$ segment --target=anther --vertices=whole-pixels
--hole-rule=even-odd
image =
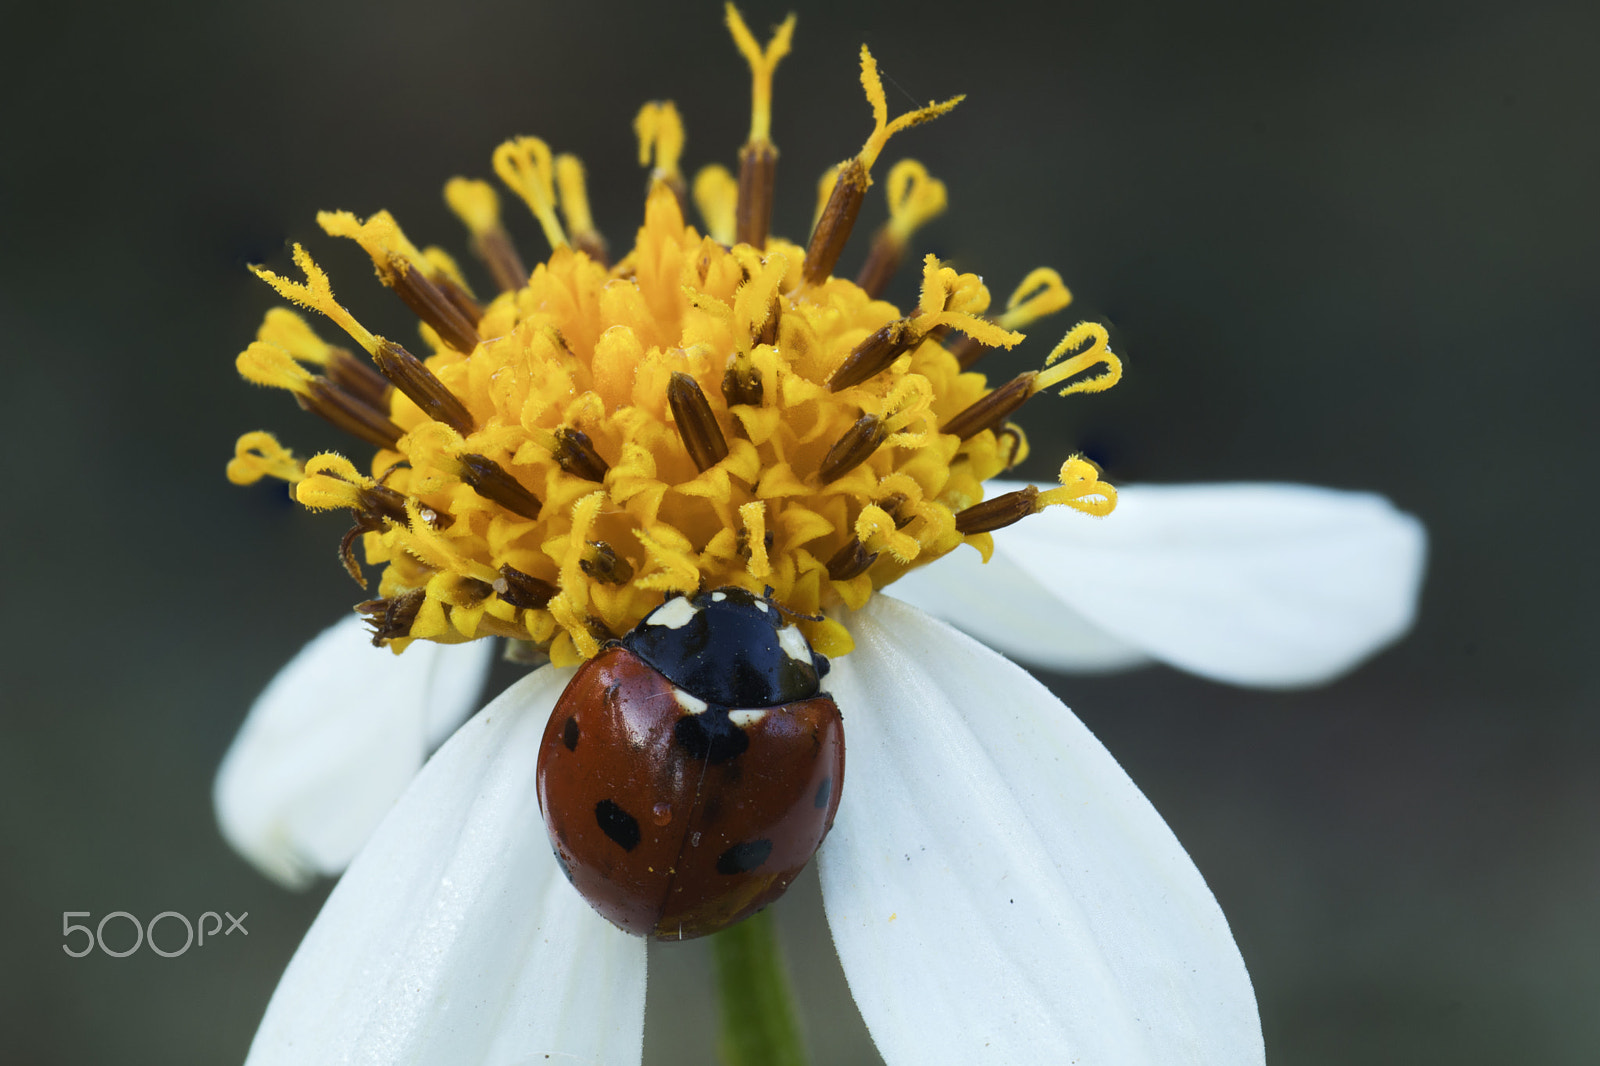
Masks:
[[[828,388],[835,393],[869,379],[886,369],[903,354],[920,341],[921,335],[913,329],[909,318],[900,318],[889,323],[867,337],[854,348],[829,379]]]
[[[758,407],[762,404],[764,393],[760,371],[746,359],[742,361],[736,357],[731,358],[721,384],[722,394],[728,406],[743,405]]]
[[[501,291],[514,291],[527,284],[529,273],[500,221],[498,199],[489,183],[454,177],[445,187],[445,197],[449,206],[467,226],[472,235],[472,249],[489,271]]]
[[[500,576],[493,583],[492,587],[502,600],[514,607],[521,609],[544,609],[559,590],[552,584],[508,565],[501,565]]]
[[[667,389],[667,396],[679,434],[698,470],[704,472],[726,457],[728,452],[726,441],[703,391],[693,377],[680,371],[672,374]]]
[[[347,573],[364,591],[367,587],[367,581],[354,552],[355,540],[365,532],[358,523],[349,529],[341,539],[338,550],[339,557]]]
[[[602,483],[609,469],[608,465],[595,449],[588,435],[572,427],[561,427],[554,432],[556,447],[552,456],[566,473],[593,482]]]
[[[344,348],[330,347],[323,369],[328,379],[333,383],[374,410],[386,413],[389,409],[389,402],[392,386],[370,363]]]
[[[400,256],[390,255],[386,269],[380,269],[380,275],[414,314],[433,329],[444,343],[453,349],[465,353],[471,353],[479,342],[474,319],[469,319],[449,296],[414,264]]]
[[[740,164],[735,227],[735,242],[748,244],[758,249],[764,249],[768,238],[774,191],[777,152],[770,142],[746,144],[739,153]]]
[[[829,450],[818,469],[818,476],[823,484],[831,483],[859,465],[872,455],[888,436],[888,426],[877,415],[865,414],[858,419]]]
[[[496,462],[480,454],[464,453],[458,456],[462,470],[461,479],[480,496],[492,501],[519,515],[531,519],[538,519],[542,508],[541,501]]]
[[[830,276],[848,240],[864,200],[870,179],[866,165],[857,157],[844,164],[837,176],[831,193],[811,236],[802,270],[803,279],[806,284],[819,284]]]
[[[633,567],[605,541],[588,541],[588,549],[579,561],[580,568],[588,576],[603,583],[618,586],[627,584],[633,577]]]
[[[394,449],[403,433],[386,415],[371,406],[363,399],[351,394],[326,378],[313,377],[296,397],[302,407],[318,415],[336,427],[382,449]]]
[[[941,433],[952,434],[964,441],[1000,424],[1025,403],[1035,390],[1034,383],[1039,374],[1030,371],[1022,374],[987,394],[951,418],[941,429]]]
[[[383,338],[373,338],[376,342],[373,359],[379,371],[418,406],[432,420],[444,423],[463,435],[471,434],[476,428],[472,417],[462,402],[418,359],[398,344]]]
[[[846,581],[865,573],[878,558],[878,553],[868,551],[858,538],[853,537],[828,560],[827,566],[828,576],[835,581]]]
[[[916,516],[914,512],[908,512],[904,510],[905,506],[909,501],[909,497],[905,493],[894,492],[875,502],[877,506],[891,516],[897,530],[902,529],[912,521]]]
[[[966,535],[988,532],[1009,526],[1034,513],[1039,490],[1031,485],[1021,490],[1004,494],[964,509],[955,515],[956,530],[960,533]]]
[[[380,647],[390,640],[407,637],[426,598],[425,589],[413,589],[391,598],[370,600],[356,605],[356,610],[367,616],[367,621],[373,631],[372,645]]]

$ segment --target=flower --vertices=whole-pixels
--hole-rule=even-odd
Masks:
[[[830,923],[852,991],[887,1062],[1018,1062],[1051,1050],[1082,1061],[1248,1063],[1264,1059],[1250,980],[1218,906],[1182,847],[1111,757],[1042,685],[997,654],[879,590],[967,544],[1013,579],[1043,553],[1045,586],[1115,637],[1100,657],[1137,650],[1184,663],[1181,616],[1141,647],[1139,613],[1115,610],[1114,580],[1012,534],[1071,510],[1085,526],[1116,508],[1119,496],[1087,459],[1066,458],[1056,488],[986,484],[1027,454],[1024,434],[1007,419],[1038,391],[1100,392],[1122,375],[1102,326],[1074,326],[1036,371],[992,389],[971,366],[1071,298],[1053,271],[1032,272],[997,316],[982,280],[925,258],[919,304],[907,314],[877,298],[919,224],[944,208],[944,189],[913,161],[889,170],[890,216],[855,284],[831,275],[889,137],[955,106],[947,100],[890,120],[874,61],[863,47],[862,76],[875,124],[862,151],[825,177],[814,234],[804,250],[766,232],[776,154],[768,132],[772,73],[788,46],[793,18],[761,49],[730,5],[727,22],[753,71],[753,119],[738,178],[710,167],[691,186],[708,235],[684,224],[683,125],[671,103],[646,105],[635,124],[653,180],[636,246],[613,266],[589,218],[580,163],[527,136],[500,145],[493,166],[538,218],[553,250],[530,274],[509,244],[489,185],[456,178],[445,190],[502,293],[481,306],[446,253],[414,247],[391,216],[320,215],[327,232],[356,240],[425,326],[426,360],[367,330],[336,300],[328,276],[296,245],[303,283],[257,269],[279,293],[330,318],[370,355],[376,371],[285,310],[272,311],[237,365],[249,381],[290,390],[303,406],[378,448],[368,474],[334,452],[299,460],[266,432],[242,436],[228,474],[240,484],[276,476],[308,507],[352,512],[340,557],[364,586],[361,561],[384,567],[376,597],[359,605],[383,654],[359,648],[351,621],[315,640],[256,704],[218,779],[218,809],[230,839],[267,872],[293,883],[352,861],[280,982],[252,1049],[251,1061],[639,1061],[643,1016],[644,944],[606,924],[570,889],[540,832],[534,763],[544,722],[574,669],[672,593],[732,584],[770,592],[836,666],[827,683],[848,724],[850,786],[818,859]],[[424,753],[468,708],[486,636],[503,636],[551,660],[459,727],[408,784]],[[992,598],[933,579],[909,586],[975,629],[996,625]],[[1330,671],[1391,635],[1410,602],[1321,658]],[[1221,577],[1224,597],[1240,598],[1252,566],[1273,556],[1254,550]]]

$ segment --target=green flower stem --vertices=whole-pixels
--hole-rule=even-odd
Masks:
[[[769,912],[763,912],[711,937],[721,1017],[720,1050],[725,1066],[806,1066],[807,1060],[800,1033],[797,1007]]]

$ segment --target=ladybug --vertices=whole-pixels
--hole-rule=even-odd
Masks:
[[[599,913],[626,932],[666,940],[690,939],[716,932],[757,912],[782,894],[814,854],[832,825],[841,793],[845,751],[841,716],[833,699],[819,688],[829,666],[776,604],[741,588],[729,587],[669,599],[620,640],[609,644],[580,668],[556,704],[541,743],[537,774],[538,799],[555,854],[567,878]]]

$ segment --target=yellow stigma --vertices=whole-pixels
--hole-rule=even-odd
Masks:
[[[1098,516],[1115,507],[1115,492],[1086,459],[1068,458],[1055,486],[985,499],[984,482],[1021,461],[1027,443],[1008,419],[1037,391],[1098,392],[1120,379],[1121,365],[1100,325],[1077,325],[1036,370],[994,389],[944,345],[963,337],[982,350],[1019,344],[1023,328],[1071,299],[1054,271],[1033,271],[997,316],[982,279],[924,256],[919,300],[904,311],[830,271],[860,204],[829,208],[826,239],[808,250],[776,236],[751,239],[752,197],[771,194],[771,74],[792,40],[793,15],[762,49],[730,3],[726,23],[753,74],[751,142],[766,145],[757,182],[708,166],[692,187],[708,234],[684,220],[683,123],[672,103],[647,103],[635,120],[641,159],[654,173],[634,245],[612,266],[591,218],[581,163],[534,137],[512,138],[493,151],[493,170],[539,219],[552,252],[528,272],[501,225],[496,195],[485,182],[455,177],[444,192],[501,292],[480,305],[445,252],[415,247],[388,213],[319,215],[325,231],[360,243],[386,283],[422,318],[423,358],[365,329],[335,298],[327,276],[298,244],[293,251],[304,282],[254,268],[281,296],[334,320],[372,360],[326,343],[297,313],[272,310],[237,362],[248,381],[289,390],[301,405],[376,447],[370,465],[328,451],[301,462],[266,432],[241,436],[227,474],[241,485],[269,476],[289,482],[306,508],[348,510],[354,522],[339,553],[352,577],[365,585],[364,565],[382,569],[375,597],[361,604],[379,642],[400,651],[413,639],[456,642],[494,634],[534,643],[559,664],[575,664],[631,629],[669,594],[736,584],[794,611],[817,651],[837,656],[853,646],[837,611],[857,607],[905,573],[967,544],[988,556],[993,531],[1054,504]],[[876,63],[863,47],[860,72],[874,126],[858,156],[824,177],[818,214],[845,173],[859,192],[892,134],[950,110],[960,97],[890,119]],[[888,171],[889,231],[898,248],[946,205],[946,188],[909,159]]]
[[[770,141],[770,127],[773,74],[780,60],[789,53],[796,17],[791,13],[773,35],[765,50],[761,49],[735,6],[731,2],[726,5],[726,23],[736,45],[749,64],[752,75],[752,116],[748,143],[758,143]]]

